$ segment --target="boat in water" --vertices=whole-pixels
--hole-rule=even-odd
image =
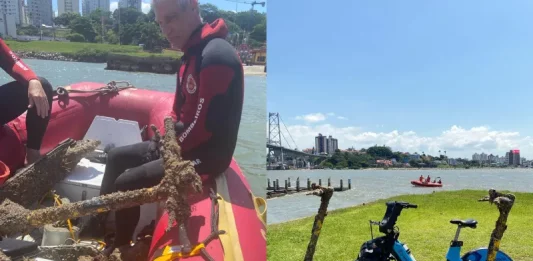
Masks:
[[[430,182],[417,180],[412,180],[411,183],[412,185],[420,187],[442,187],[442,183],[440,179],[440,177],[438,182],[435,180],[434,182]]]
[[[186,260],[205,260],[201,252],[205,252],[214,260],[257,261],[266,260],[266,201],[262,198],[254,195],[246,178],[234,158],[228,169],[213,180],[203,182],[203,193],[190,196],[191,216],[186,226],[189,240],[194,251],[187,254],[176,252],[176,248],[181,244],[178,236],[177,223],[167,232],[168,214],[161,203],[146,204],[141,206],[141,217],[133,238],[144,228],[154,221],[155,227],[147,260],[155,261]],[[102,141],[95,153],[103,153],[104,148],[109,144],[121,146],[149,140],[154,134],[149,126],[153,124],[164,133],[164,117],[172,108],[174,97],[172,93],[136,88],[128,83],[121,87],[119,81],[106,84],[90,82],[83,82],[56,89],[57,94],[54,98],[50,121],[41,148],[41,155],[55,148],[62,141],[68,138],[76,140],[95,139]],[[99,195],[105,163],[93,161],[87,157],[82,160],[69,176],[55,186],[56,194],[73,202],[90,199]],[[23,166],[25,151],[26,134],[25,113],[4,126],[0,126],[0,157],[11,170],[15,170]],[[214,230],[223,230],[226,232],[207,240]],[[108,215],[111,223],[115,215]],[[35,242],[35,247],[43,243]]]

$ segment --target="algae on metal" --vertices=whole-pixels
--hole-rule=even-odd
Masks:
[[[321,197],[321,203],[319,207],[317,215],[316,214],[311,233],[311,237],[308,246],[304,259],[304,261],[312,261],[315,251],[318,240],[322,227],[324,220],[327,215],[327,209],[330,200],[334,192],[334,188],[328,187],[316,186],[314,183],[312,186],[313,191],[306,194],[309,195],[315,195]]]
[[[19,204],[26,208],[29,208],[36,203],[58,183],[66,178],[86,154],[95,150],[101,141],[91,140],[81,140],[83,141],[70,142],[62,146],[60,145],[41,159],[25,168],[18,171],[14,176],[7,180],[0,190],[0,203],[5,199],[9,199],[14,202]]]
[[[496,261],[496,255],[499,249],[500,242],[507,228],[507,220],[510,212],[515,202],[516,198],[514,194],[505,194],[497,191],[493,189],[489,189],[489,195],[479,201],[488,201],[492,204],[495,203],[499,211],[499,216],[495,224],[495,228],[493,229],[489,243],[487,261]]]
[[[196,193],[202,191],[202,182],[191,161],[184,161],[181,157],[180,148],[177,142],[172,120],[169,116],[165,121],[165,134],[163,142],[156,128],[152,124],[152,129],[157,131],[154,140],[162,144],[160,147],[164,163],[165,175],[160,183],[154,187],[131,191],[113,193],[88,200],[30,211],[22,206],[8,199],[4,200],[0,206],[0,235],[10,236],[20,232],[26,233],[33,228],[63,220],[120,209],[156,202],[167,199],[167,210],[169,214],[169,227],[173,224],[174,218],[180,225],[180,238],[186,249],[189,245],[184,225],[190,215],[190,207],[187,201],[190,185]]]

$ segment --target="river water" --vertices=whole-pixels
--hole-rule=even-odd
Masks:
[[[331,178],[332,186],[338,187],[341,179],[343,179],[345,187],[349,178],[352,183],[352,189],[344,192],[335,192],[329,203],[328,210],[343,208],[403,194],[415,194],[432,193],[433,191],[471,189],[487,189],[494,188],[498,190],[508,190],[518,192],[533,192],[533,169],[499,169],[445,170],[431,169],[433,170],[301,170],[267,171],[267,177],[272,181],[279,178],[280,186],[284,186],[284,180],[291,178],[291,185],[295,187],[296,178],[300,177],[300,186],[306,186],[307,177],[318,184],[318,179],[322,179],[322,185],[327,185],[327,179]],[[269,225],[315,215],[320,204],[320,199],[316,196],[309,196],[304,193],[299,193],[267,200],[268,207],[267,220]],[[410,181],[418,179],[420,175],[429,176],[433,178],[442,177],[443,188],[424,188],[411,186]]]
[[[245,95],[243,112],[236,151],[234,155],[247,178],[254,193],[262,197],[265,193],[265,178],[266,172],[265,168],[266,156],[264,152],[266,131],[264,122],[266,118],[266,76],[245,76]],[[23,60],[40,76],[47,78],[54,87],[68,85],[73,83],[85,81],[107,83],[113,80],[125,80],[137,87],[168,92],[175,92],[176,75],[168,75],[104,70],[105,64],[53,61],[29,59]],[[0,84],[14,80],[2,70],[0,70]]]

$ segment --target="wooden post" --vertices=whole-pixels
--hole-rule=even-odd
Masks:
[[[284,187],[287,192],[288,189],[288,182],[286,179],[284,182]]]
[[[276,179],[276,181],[275,190],[279,190],[279,179]]]
[[[331,187],[331,178],[328,178],[328,187]]]
[[[344,191],[343,186],[343,181],[341,178],[340,183],[340,191]]]
[[[351,190],[351,179],[348,179],[348,190]]]
[[[489,196],[479,201],[488,201],[496,204],[500,213],[498,218],[496,222],[496,226],[492,232],[488,248],[488,252],[487,261],[495,261],[496,254],[499,250],[499,245],[504,233],[507,228],[507,219],[510,211],[514,204],[515,200],[515,196],[512,194],[504,194],[492,189],[489,192]]]
[[[311,190],[311,182],[309,178],[307,178],[307,190]]]
[[[316,195],[321,197],[321,203],[313,225],[311,236],[308,246],[306,254],[303,261],[312,261],[317,243],[325,217],[327,214],[327,209],[329,201],[335,191],[331,187],[326,188],[318,186],[319,187],[313,187],[314,190],[306,195]]]
[[[299,192],[300,190],[300,185],[299,176],[296,181],[296,191]]]
[[[271,187],[271,182],[270,178],[267,178],[267,188],[270,189]]]
[[[288,187],[291,187],[291,181],[289,176],[288,181]]]
[[[321,186],[322,185],[321,180],[320,178],[319,180],[319,186]]]

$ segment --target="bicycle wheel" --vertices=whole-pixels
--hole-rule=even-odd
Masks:
[[[473,250],[463,255],[462,260],[465,261],[486,261],[487,259],[488,252],[488,248],[478,248],[480,249]],[[496,261],[512,261],[512,258],[502,251],[498,251],[496,255]]]

